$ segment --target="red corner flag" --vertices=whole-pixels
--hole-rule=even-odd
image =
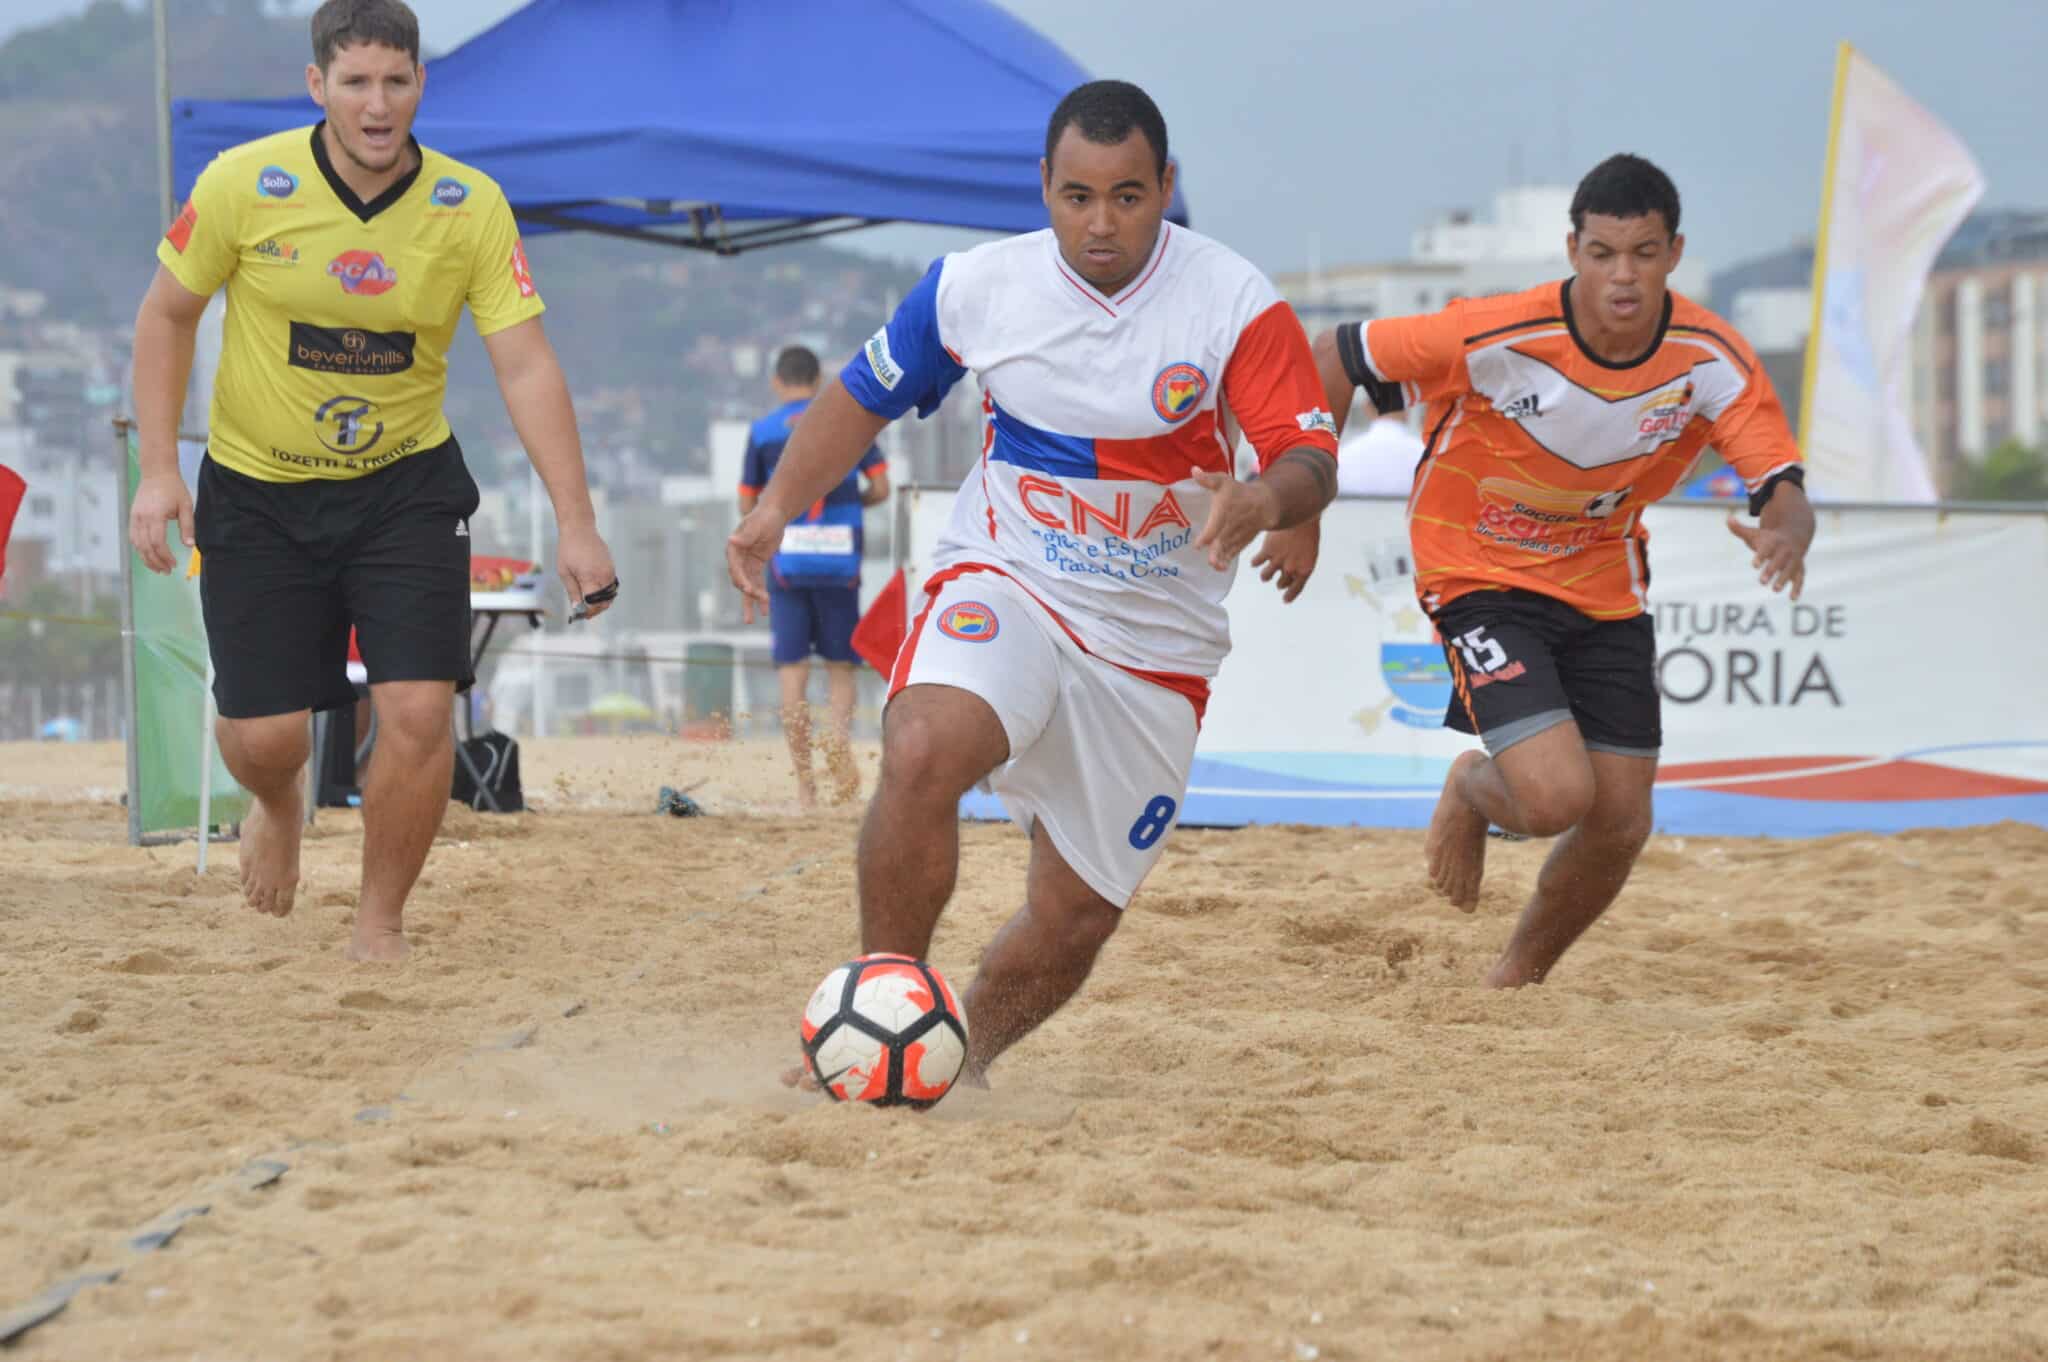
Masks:
[[[26,492],[26,484],[19,474],[0,464],[0,575],[5,573],[6,549],[15,517]]]
[[[904,571],[898,569],[861,618],[851,636],[852,647],[860,657],[885,676],[890,674],[907,634],[907,592]]]

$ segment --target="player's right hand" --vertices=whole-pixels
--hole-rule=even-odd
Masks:
[[[162,574],[171,572],[177,565],[167,544],[163,527],[176,520],[183,543],[190,549],[195,542],[192,500],[179,475],[149,475],[141,480],[132,499],[128,526],[131,544],[149,570]]]
[[[1267,531],[1251,566],[1260,569],[1260,581],[1272,581],[1278,576],[1276,588],[1282,592],[1283,604],[1290,603],[1300,595],[1314,571],[1319,557],[1320,525],[1319,517],[1288,529]]]
[[[766,576],[769,564],[779,547],[787,519],[764,504],[758,504],[743,519],[727,540],[726,554],[730,580],[743,596],[743,623],[752,624],[757,618],[766,619],[769,605],[766,587]]]

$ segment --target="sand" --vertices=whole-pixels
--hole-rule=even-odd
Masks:
[[[795,816],[776,748],[649,739],[528,742],[522,756],[537,812],[503,818],[453,810],[413,904],[414,958],[394,971],[344,963],[361,821],[323,810],[309,837],[299,912],[280,923],[240,907],[229,846],[197,877],[191,847],[127,848],[118,747],[0,747],[0,1313],[83,1271],[121,1268],[12,1350],[38,1358],[1696,1359],[2048,1358],[2048,831],[2022,826],[1804,842],[1654,839],[1620,903],[1543,988],[1499,995],[1476,986],[1537,870],[1542,845],[1496,845],[1480,911],[1463,916],[1426,893],[1418,835],[1287,828],[1179,833],[1079,1001],[997,1066],[993,1093],[956,1092],[927,1117],[843,1107],[777,1087],[810,987],[853,948],[853,810]],[[1020,892],[1025,842],[1007,825],[969,827],[960,889],[932,955],[958,986]],[[164,1249],[140,1255],[126,1241],[161,1215],[206,1204]],[[694,783],[707,818],[654,816],[656,788]],[[236,1176],[265,1157],[285,1166],[265,1187]]]

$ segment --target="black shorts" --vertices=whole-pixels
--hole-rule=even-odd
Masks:
[[[1492,755],[1566,720],[1576,721],[1588,749],[1630,756],[1655,758],[1661,746],[1661,702],[1656,683],[1654,622],[1647,613],[1623,620],[1599,621],[1554,598],[1523,590],[1483,590],[1464,595],[1439,608],[1434,618],[1455,683],[1445,727],[1480,736]]]
[[[205,458],[199,472],[194,535],[202,556],[201,597],[221,716],[247,718],[352,705],[357,697],[347,675],[348,637],[353,626],[369,681],[445,680],[466,691],[471,683],[468,521],[479,505],[479,493],[454,439],[358,479],[284,484],[253,479]]]

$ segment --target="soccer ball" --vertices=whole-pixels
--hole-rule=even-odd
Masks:
[[[812,994],[801,1021],[802,1050],[810,1073],[834,1100],[929,1108],[948,1092],[964,1064],[967,1040],[963,1009],[947,981],[929,964],[906,955],[871,952],[832,970]]]

